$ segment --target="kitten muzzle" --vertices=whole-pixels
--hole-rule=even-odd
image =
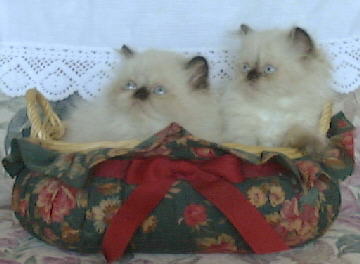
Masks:
[[[247,80],[252,81],[254,81],[258,79],[261,75],[261,73],[260,73],[255,69],[253,69],[249,71],[247,75]]]
[[[140,88],[136,90],[133,94],[133,98],[141,100],[145,100],[149,97],[150,93],[148,89],[145,87],[140,87]]]

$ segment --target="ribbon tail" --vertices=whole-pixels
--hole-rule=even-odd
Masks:
[[[192,186],[222,212],[234,226],[255,253],[264,254],[282,251],[289,249],[289,248],[280,236],[265,219],[261,213],[254,207],[238,189],[227,181],[221,179],[210,183],[192,182]]]
[[[164,197],[175,180],[170,178],[164,178],[159,181],[146,182],[140,185],[131,193],[129,197],[119,209],[116,214],[112,219],[104,235],[102,246],[103,253],[108,263],[119,259],[124,253],[133,235],[137,229],[160,202]]]

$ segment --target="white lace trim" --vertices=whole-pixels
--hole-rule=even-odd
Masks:
[[[63,99],[77,91],[82,97],[89,99],[98,94],[102,88],[111,80],[114,69],[120,64],[120,56],[111,48],[98,48],[63,46],[45,46],[37,44],[20,44],[2,43],[0,47],[0,90],[10,96],[24,95],[28,89],[35,87],[43,93],[49,100],[58,100]],[[334,66],[334,89],[342,93],[348,93],[360,87],[360,38],[348,39],[322,43],[328,52]],[[211,69],[211,79],[215,82],[230,79],[233,74],[236,57],[235,52],[231,50],[204,50],[197,51],[180,51],[189,55],[200,54],[208,58]]]

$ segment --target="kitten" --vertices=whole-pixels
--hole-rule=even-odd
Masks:
[[[218,141],[220,134],[221,122],[218,107],[208,83],[208,76],[209,70],[207,61],[204,57],[196,56],[189,60],[175,53],[165,51],[149,50],[139,54],[124,45],[120,52],[124,57],[125,62],[116,79],[110,86],[106,88],[103,94],[93,102],[81,102],[67,121],[67,131],[64,140],[81,142],[96,141],[109,141],[134,139],[143,140],[164,128],[172,122],[177,122],[195,136],[211,141]]]
[[[259,145],[273,147],[295,147],[311,153],[316,153],[322,150],[326,143],[326,136],[320,136],[318,126],[320,116],[325,103],[333,100],[334,92],[330,89],[331,67],[323,52],[315,44],[312,38],[304,29],[296,27],[290,30],[268,30],[260,32],[256,32],[246,25],[241,25],[242,44],[240,51],[239,67],[235,77],[229,84],[221,100],[221,107],[225,121],[225,140],[250,145]]]

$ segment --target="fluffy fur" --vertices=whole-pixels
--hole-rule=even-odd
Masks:
[[[225,121],[225,141],[233,141],[244,144],[268,146],[272,147],[285,146],[302,148],[309,151],[321,148],[325,143],[325,138],[319,136],[318,123],[322,109],[325,103],[332,100],[334,93],[329,87],[331,77],[330,72],[331,68],[327,59],[320,49],[316,47],[310,36],[302,28],[294,28],[290,30],[271,30],[256,32],[247,26],[241,25],[242,44],[239,54],[238,68],[234,80],[230,82],[221,100],[221,107]]]
[[[67,121],[68,128],[65,137],[65,141],[72,141],[81,142],[137,139],[142,140],[164,128],[172,122],[177,122],[198,137],[217,142],[220,136],[221,124],[217,105],[208,85],[208,66],[204,57],[195,57],[190,60],[171,52],[151,50],[137,54],[124,45],[121,51],[125,58],[125,62],[113,84],[105,90],[103,94],[93,102],[81,102]],[[137,89],[126,89],[129,81],[137,85]],[[154,91],[160,87],[166,92],[161,95]]]

